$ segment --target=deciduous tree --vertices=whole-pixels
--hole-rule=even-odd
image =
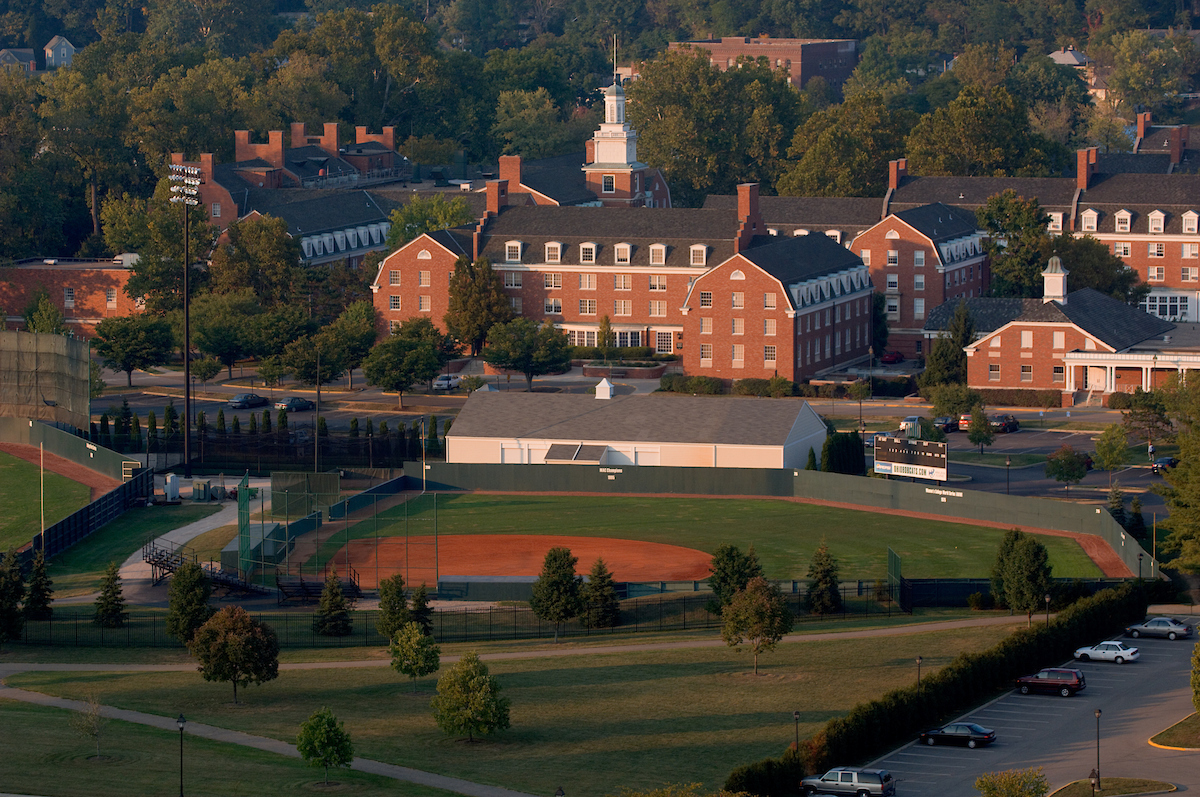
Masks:
[[[422,234],[464,225],[474,221],[469,207],[463,198],[457,197],[448,200],[440,193],[427,198],[415,196],[391,212],[389,219],[391,223],[387,236],[386,243],[390,249],[395,250]]]
[[[526,376],[527,390],[532,391],[533,376],[558,372],[566,368],[570,361],[569,343],[566,335],[549,323],[541,325],[526,317],[519,317],[507,323],[495,324],[488,333],[484,359],[493,366],[522,373]]]
[[[1072,290],[1091,288],[1128,304],[1137,305],[1149,294],[1150,286],[1140,281],[1138,271],[1127,267],[1124,261],[1115,255],[1109,246],[1088,235],[1061,234],[1043,239],[1040,263],[1045,263],[1053,256],[1060,256],[1064,269],[1070,273],[1069,282]]]
[[[408,621],[396,632],[389,646],[389,652],[391,656],[391,665],[396,671],[409,676],[412,682],[414,694],[417,690],[416,679],[436,672],[440,667],[440,648],[431,636],[427,634],[419,623]]]
[[[115,371],[127,372],[127,385],[132,387],[132,371],[145,369],[168,362],[175,343],[168,323],[160,318],[145,314],[107,318],[97,323],[94,345],[96,351],[103,360],[105,366]]]
[[[193,562],[186,562],[172,574],[169,590],[169,605],[166,621],[167,633],[186,644],[191,641],[196,632],[215,612],[208,603],[212,595],[212,584],[207,575],[199,565]]]
[[[188,646],[189,651],[199,662],[199,670],[206,681],[227,681],[232,683],[236,705],[238,685],[262,684],[277,677],[279,646],[276,634],[270,626],[255,620],[241,607],[231,606],[222,609],[197,630]]]
[[[69,722],[71,728],[78,734],[94,742],[96,750],[96,757],[100,758],[100,738],[103,730],[108,720],[103,714],[103,708],[95,694],[89,694],[84,699],[85,707],[72,713]]]
[[[428,341],[392,336],[375,345],[363,362],[363,373],[369,384],[397,393],[399,407],[403,409],[403,394],[415,384],[434,378],[440,369],[435,346]]]
[[[1171,421],[1167,414],[1167,406],[1164,396],[1156,391],[1142,391],[1139,386],[1130,396],[1131,402],[1130,409],[1123,413],[1123,424],[1126,430],[1137,438],[1144,439],[1151,445],[1156,439],[1161,441],[1169,437],[1173,430]]]
[[[502,146],[502,153],[508,155],[519,155],[531,159],[548,158],[568,151],[572,144],[570,130],[560,118],[560,113],[548,91],[541,86],[531,91],[516,90],[500,92],[496,108],[496,120],[491,131],[493,136]]]
[[[553,623],[555,628],[554,642],[557,643],[561,624],[579,615],[584,607],[581,595],[581,579],[576,574],[577,557],[572,556],[570,550],[564,547],[553,547],[545,555],[542,571],[534,585],[530,602],[531,609],[539,619]]]
[[[54,334],[64,334],[66,330],[65,317],[43,289],[24,314],[26,330],[33,333]]]
[[[1027,613],[1027,621],[1031,625],[1033,612],[1044,606],[1044,596],[1049,593],[1052,583],[1048,553],[1044,545],[1031,535],[1024,535],[1014,545],[1004,565],[1005,600],[1010,609]]]
[[[217,293],[237,293],[249,288],[264,306],[268,307],[287,302],[293,298],[301,253],[299,240],[288,233],[287,222],[280,218],[266,217],[254,217],[234,222],[224,232],[223,241],[213,253],[209,269],[212,290]]]
[[[778,588],[758,575],[750,581],[743,590],[738,592],[723,613],[722,637],[729,646],[740,650],[741,644],[748,644],[754,656],[754,675],[758,674],[758,654],[773,650],[778,642],[792,629],[794,618]]]
[[[1121,424],[1109,424],[1096,439],[1095,443],[1096,451],[1096,463],[1099,467],[1108,472],[1110,488],[1113,484],[1112,475],[1114,471],[1124,466],[1126,462],[1128,443],[1125,430]]]
[[[306,762],[313,766],[323,766],[325,771],[325,784],[329,785],[329,767],[341,768],[350,767],[354,756],[354,749],[350,735],[344,728],[344,723],[338,721],[330,709],[323,708],[311,715],[301,726],[296,743],[297,751]]]
[[[995,434],[991,427],[989,417],[981,405],[977,405],[971,409],[971,418],[968,430],[968,440],[973,445],[978,445],[982,456],[984,446],[991,446],[995,438]]]
[[[1045,475],[1065,484],[1069,496],[1069,485],[1079,483],[1086,475],[1087,471],[1085,454],[1076,451],[1068,444],[1064,444],[1058,451],[1048,456],[1045,468]]]
[[[1047,228],[1049,217],[1042,209],[1037,198],[1027,199],[1018,195],[1013,189],[1007,189],[1001,193],[990,197],[985,205],[975,211],[980,224],[990,235],[985,246],[992,260],[992,294],[997,296],[1037,298],[1042,295],[1044,281],[1041,274],[1046,262],[1042,251],[1050,246]]]
[[[510,727],[509,711],[511,702],[500,694],[501,686],[473,651],[467,653],[438,680],[437,693],[432,702],[436,724],[446,733],[453,735],[466,733],[469,741],[474,741],[474,735],[487,735]]]
[[[1040,767],[1035,769],[988,772],[976,779],[974,785],[982,797],[1046,797],[1049,791],[1049,785]]]
[[[502,276],[492,269],[489,261],[483,258],[473,261],[463,256],[456,263],[449,291],[449,308],[444,318],[447,329],[454,338],[470,347],[471,355],[476,357],[493,327],[513,320],[513,312],[503,288]]]

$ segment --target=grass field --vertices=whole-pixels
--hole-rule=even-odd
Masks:
[[[1110,797],[1114,795],[1131,795],[1153,793],[1164,793],[1174,790],[1173,784],[1161,781],[1136,778],[1125,778],[1106,776],[1102,779],[1103,795]],[[1088,797],[1100,793],[1093,790],[1089,780],[1078,780],[1052,793],[1051,797]]]
[[[233,707],[231,686],[204,682],[197,673],[25,673],[8,678],[11,685],[74,698],[92,691],[102,703],[168,716],[183,712],[189,719],[281,739],[292,739],[299,723],[318,707],[329,706],[354,738],[357,752],[366,757],[547,796],[561,786],[573,797],[596,797],[671,783],[701,782],[707,790],[718,789],[734,766],[781,753],[794,737],[793,710],[801,711],[800,732],[804,736],[857,703],[914,681],[914,657],[922,655],[926,673],[946,665],[959,652],[986,649],[1008,633],[1012,627],[982,627],[887,638],[789,643],[760,658],[760,677],[750,675],[751,654],[718,647],[493,661],[488,664],[512,704],[511,728],[480,744],[466,745],[438,731],[429,707],[434,677],[419,680],[421,695],[411,696],[408,680],[385,667],[283,671],[275,681],[239,692],[245,705]]]
[[[1196,749],[1200,749],[1200,713],[1195,713],[1151,738],[1151,742],[1169,747]]]
[[[41,530],[40,476],[38,466],[0,451],[0,551],[25,545]],[[90,500],[90,487],[47,471],[45,475],[45,492],[46,526],[52,525],[87,505]]]
[[[180,753],[178,733],[113,720],[103,728],[100,749],[103,759],[95,760],[95,743],[76,734],[68,725],[72,712],[0,699],[0,782],[8,792],[67,797],[84,794],[94,797],[174,794],[178,788]],[[342,770],[330,775],[339,786],[323,787],[323,769],[307,766],[304,762],[271,753],[189,736],[184,741],[185,793],[196,797],[290,797],[295,794],[400,795],[407,797],[450,797],[450,793],[367,774]]]
[[[886,552],[889,545],[903,558],[903,574],[910,578],[988,577],[1003,530],[775,500],[680,498],[462,495],[438,495],[437,500],[437,534],[561,534],[623,538],[681,545],[712,553],[720,544],[753,545],[770,579],[805,578],[811,556],[824,538],[840,566],[841,578],[871,580],[886,576]],[[330,523],[321,530],[336,533],[317,554],[317,563],[327,561],[347,540],[379,536],[404,535],[406,505],[410,535],[433,534],[433,496],[422,496],[341,531]],[[1055,577],[1097,578],[1102,573],[1073,539],[1047,536],[1039,538],[1048,548]],[[829,497],[853,500],[851,495]]]
[[[98,588],[99,579],[109,562],[115,561],[119,564],[136,551],[150,538],[204,518],[219,511],[219,507],[210,505],[181,505],[177,506],[134,508],[63,553],[51,558],[48,570],[54,583],[55,595],[59,598],[87,594]]]
[[[237,524],[231,524],[206,532],[187,543],[188,547],[192,548],[196,554],[198,562],[220,561],[220,551],[237,536]]]

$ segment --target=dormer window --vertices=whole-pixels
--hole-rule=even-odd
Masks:
[[[650,246],[650,265],[665,265],[666,246],[659,244],[655,244]]]
[[[702,266],[706,265],[707,250],[707,246],[703,245],[692,245],[690,248],[690,264],[694,266]]]
[[[1150,233],[1163,233],[1165,225],[1165,214],[1160,211],[1156,210],[1148,214],[1148,227]]]
[[[1085,232],[1095,232],[1097,229],[1098,214],[1095,210],[1089,209],[1082,213],[1080,217],[1081,225],[1081,230]]]
[[[1115,214],[1115,231],[1121,233],[1129,232],[1131,228],[1131,212],[1123,210]]]
[[[547,263],[554,263],[556,264],[561,262],[562,244],[558,242],[550,242],[545,245],[545,259]]]
[[[580,263],[591,264],[596,263],[596,259],[597,247],[595,243],[584,243],[580,245]]]
[[[1063,213],[1051,213],[1049,216],[1048,230],[1053,231],[1062,231],[1063,227]]]
[[[802,229],[795,229],[792,234],[796,237],[805,236],[809,234],[809,230],[801,228]]]
[[[625,243],[621,243],[614,246],[615,258],[615,262],[618,264],[629,264],[631,256],[631,248],[629,244]]]
[[[828,230],[825,232],[826,236],[830,238],[836,242],[841,243],[841,232],[837,230]]]
[[[1198,232],[1198,223],[1200,223],[1200,215],[1193,211],[1188,211],[1182,215],[1182,233],[1195,234]]]
[[[521,262],[522,245],[520,241],[508,241],[505,245],[505,256],[506,262]]]

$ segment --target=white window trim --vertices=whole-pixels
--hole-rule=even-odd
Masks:
[[[1098,218],[1098,212],[1089,208],[1080,215],[1080,230],[1086,232],[1094,232],[1097,230]]]
[[[585,264],[593,264],[597,262],[598,250],[598,246],[593,242],[584,242],[580,244],[580,263]],[[586,257],[586,252],[589,247],[591,248],[591,258]]]
[[[521,241],[517,240],[505,241],[505,262],[513,263],[517,263],[521,262],[521,257],[523,253],[523,245]],[[516,252],[516,258],[512,257],[512,250],[515,246]]]
[[[707,265],[707,245],[698,244],[690,246],[689,251],[690,252],[689,263],[694,266],[702,266]]]
[[[652,244],[650,247],[650,265],[665,265],[666,255],[666,246],[661,244]]]
[[[632,248],[630,244],[626,243],[619,243],[614,246],[614,263],[617,265],[629,265],[631,262],[631,256]]]
[[[561,262],[563,247],[562,242],[548,242],[545,246],[545,261],[548,263],[557,264]]]

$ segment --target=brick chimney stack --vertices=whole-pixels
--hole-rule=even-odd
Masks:
[[[759,210],[759,183],[746,183],[737,185],[738,195],[738,227],[734,250],[739,252],[749,248],[752,240],[755,235],[765,234],[765,226]]]
[[[498,215],[501,209],[508,204],[508,181],[501,178],[500,180],[488,181],[485,186],[486,198],[486,211],[489,218]]]
[[[889,162],[889,189],[894,190],[898,189],[903,178],[907,176],[907,158],[902,158]]]
[[[587,139],[585,143],[585,164],[591,164],[595,162],[595,144],[593,139]]]
[[[1177,165],[1182,162],[1183,152],[1187,148],[1189,133],[1189,129],[1187,125],[1180,125],[1172,128],[1169,134],[1169,140],[1170,162]]]
[[[512,185],[517,186],[521,184],[522,172],[522,158],[518,155],[499,156],[499,179],[507,182]]]
[[[1077,189],[1083,191],[1088,190],[1098,156],[1098,147],[1092,147],[1085,149],[1077,150]]]
[[[236,130],[235,135],[235,161],[239,162],[260,158],[266,161],[276,168],[282,168],[284,163],[283,152],[283,131],[268,131],[268,144],[250,144],[250,130]]]
[[[396,147],[395,142],[395,128],[391,126],[382,127],[382,134],[369,134],[367,126],[356,126],[355,131],[355,143],[360,144],[368,142],[377,142],[391,150],[395,151]]]
[[[1143,112],[1136,115],[1137,135],[1137,139],[1144,139],[1149,129],[1152,125],[1152,112]]]

